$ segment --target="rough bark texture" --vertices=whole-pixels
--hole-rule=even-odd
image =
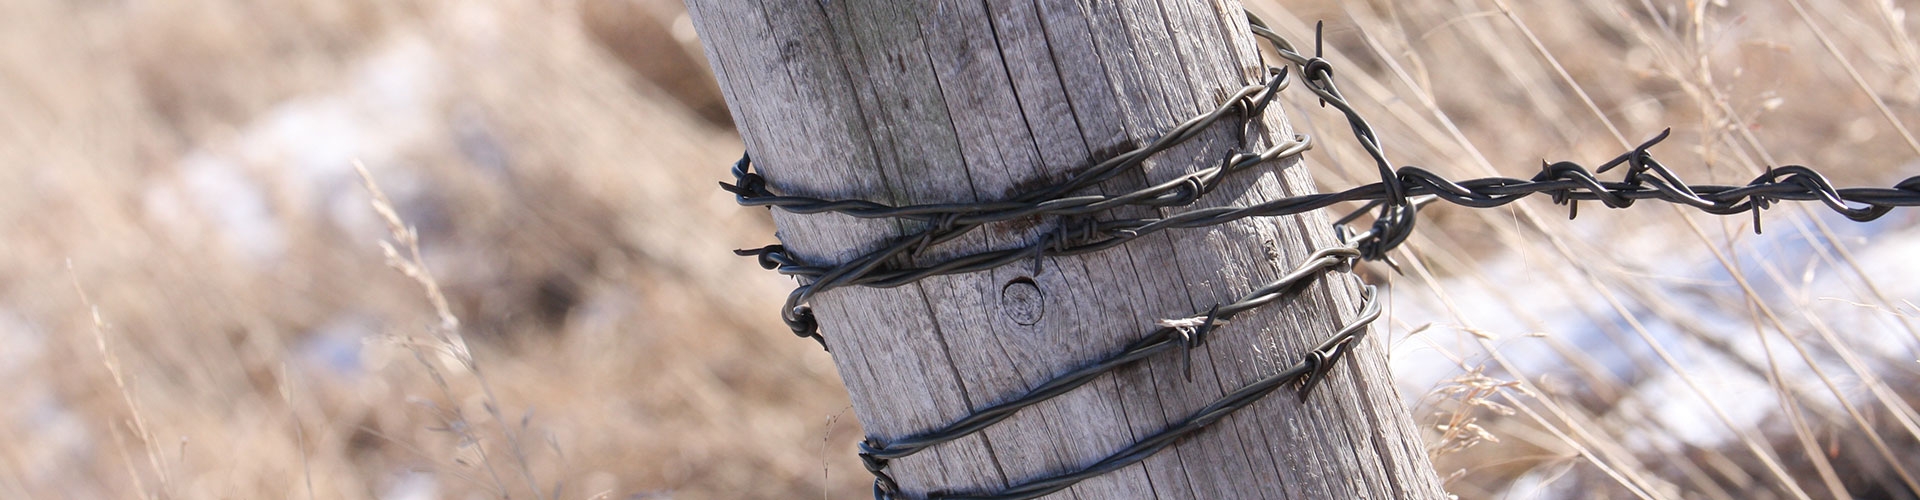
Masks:
[[[689,0],[689,9],[748,149],[772,185],[787,192],[827,197],[857,197],[894,204],[994,200],[1044,184],[1146,141],[1221,102],[1226,94],[1258,79],[1259,60],[1237,1],[1095,1]],[[870,435],[889,437],[921,432],[1018,393],[1058,373],[1110,354],[1150,329],[1157,319],[1190,316],[1275,278],[1315,249],[1335,245],[1327,216],[1252,219],[1222,227],[1170,231],[1087,257],[1047,259],[1036,276],[1028,265],[927,280],[895,289],[839,288],[812,302],[859,417]],[[894,462],[890,470],[908,492],[990,490],[1084,466],[1162,428],[1240,386],[1290,365],[1353,316],[1359,305],[1356,278],[1337,272],[1282,302],[1240,316],[1194,355],[1190,381],[1178,356],[1161,356],[1028,410],[984,432]],[[1379,337],[1370,337],[1305,404],[1280,392],[1138,465],[1082,483],[1056,498],[1435,498],[1443,495],[1417,434],[1389,379]],[[774,211],[781,242],[809,262],[841,262],[915,228],[897,222],[830,215],[797,216]],[[1236,149],[1253,151],[1290,132],[1277,106],[1250,129],[1227,121],[1106,188],[1116,193],[1216,164]],[[1256,203],[1313,189],[1304,165],[1287,162],[1241,174],[1193,207]],[[994,225],[941,248],[929,257],[1024,245],[1039,239],[1052,220]]]

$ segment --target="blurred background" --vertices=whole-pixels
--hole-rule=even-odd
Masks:
[[[0,30],[0,498],[849,498],[868,494],[852,445],[861,432],[825,352],[785,332],[776,310],[791,283],[728,251],[774,240],[764,210],[740,208],[715,186],[741,147],[685,11],[676,0],[289,0],[9,0]],[[1766,212],[1761,235],[1750,217],[1711,217],[1650,203],[1612,212],[1590,202],[1577,221],[1543,198],[1493,210],[1432,207],[1401,257],[1406,273],[1371,272],[1393,292],[1382,341],[1449,490],[1463,498],[1914,498],[1920,465],[1920,320],[1920,214],[1908,209],[1862,225],[1796,202]],[[1348,96],[1374,121],[1393,159],[1457,177],[1531,177],[1543,160],[1599,163],[1669,126],[1675,135],[1654,152],[1693,183],[1744,184],[1770,165],[1810,164],[1842,186],[1888,186],[1920,173],[1920,143],[1905,126],[1920,115],[1920,51],[1906,1],[1859,0],[1740,3],[1671,0],[1358,2],[1252,0],[1249,5],[1295,41],[1310,41],[1312,20],[1327,20],[1328,49]],[[1308,159],[1325,190],[1368,182],[1369,169],[1340,118],[1295,92],[1285,112],[1317,142]],[[354,164],[359,161],[418,239],[418,257],[373,206]]]

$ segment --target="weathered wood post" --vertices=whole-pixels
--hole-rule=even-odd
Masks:
[[[688,7],[747,147],[770,184],[785,192],[901,204],[995,200],[1063,177],[1151,139],[1261,77],[1260,64],[1238,1],[1148,0],[1094,1],[688,0]],[[869,435],[894,438],[936,427],[1120,348],[1162,319],[1190,316],[1272,280],[1316,249],[1337,245],[1327,216],[1317,212],[1306,216],[1250,219],[1212,228],[1168,231],[1085,257],[1047,258],[1036,275],[1029,265],[934,278],[894,289],[840,288],[811,301],[856,410]],[[1291,364],[1353,316],[1359,303],[1355,278],[1334,272],[1280,302],[1237,317],[1192,354],[1191,376],[1177,355],[1154,358],[1033,408],[978,434],[894,462],[888,470],[911,496],[933,491],[986,491],[1084,466],[1151,434],[1239,387]],[[1073,498],[1436,498],[1443,494],[1416,431],[1386,372],[1380,336],[1372,336],[1304,404],[1292,397],[1268,397],[1161,454],[1067,490]],[[909,229],[891,220],[775,212],[780,239],[796,256],[817,263],[843,262]],[[1143,171],[1118,181],[1135,188],[1216,164],[1235,150],[1264,146],[1291,132],[1276,106],[1257,127],[1222,121],[1196,140],[1156,156]],[[1306,166],[1290,161],[1242,173],[1189,208],[1251,204],[1312,190]],[[1003,222],[934,250],[945,255],[1030,244],[1050,228]]]

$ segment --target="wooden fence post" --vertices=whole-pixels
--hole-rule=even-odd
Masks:
[[[1260,63],[1238,1],[1150,0],[1097,1],[687,0],[691,15],[749,152],[771,185],[785,192],[901,204],[995,200],[1048,183],[1152,139],[1261,77]],[[1328,217],[1318,212],[1302,216],[1250,219],[1212,228],[1167,231],[1098,253],[988,271],[932,278],[893,290],[849,287],[826,292],[811,302],[867,434],[891,438],[931,429],[1117,350],[1164,318],[1188,317],[1276,278],[1315,250],[1336,245]],[[1290,365],[1352,317],[1359,306],[1356,278],[1333,272],[1284,300],[1235,318],[1193,354],[1190,376],[1178,355],[1156,357],[1026,411],[983,432],[893,462],[889,471],[911,496],[933,491],[988,491],[1085,466],[1160,429],[1241,386]],[[1292,397],[1272,396],[1141,463],[1079,484],[1060,498],[1440,498],[1443,494],[1417,433],[1385,369],[1382,336],[1370,336],[1304,404]],[[1217,164],[1235,151],[1252,151],[1291,133],[1277,105],[1254,128],[1227,119],[1105,189],[1117,193]],[[795,215],[774,211],[780,241],[797,256],[815,264],[843,262],[909,230],[898,222],[831,215]],[[1251,204],[1313,190],[1305,165],[1289,161],[1241,173],[1189,208]],[[1027,245],[1044,236],[1052,220],[992,225],[932,251],[935,256]]]

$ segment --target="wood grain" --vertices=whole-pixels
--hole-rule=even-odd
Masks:
[[[1260,63],[1237,1],[1086,1],[688,0],[690,12],[746,145],[772,186],[787,192],[825,197],[854,197],[895,204],[993,200],[1051,182],[1151,139],[1257,79]],[[1189,316],[1272,280],[1316,249],[1335,244],[1327,216],[1315,213],[1296,217],[1253,219],[1213,228],[1164,232],[1090,256],[1046,259],[1036,275],[1028,265],[936,278],[893,289],[844,288],[824,293],[812,302],[857,413],[870,435],[892,438],[930,429],[1114,351],[1148,331],[1157,319]],[[1154,359],[1032,408],[988,430],[894,462],[889,470],[908,492],[991,490],[1084,466],[1158,430],[1236,388],[1284,368],[1335,330],[1357,309],[1357,280],[1337,273],[1276,304],[1238,317],[1194,354],[1190,381],[1177,355]],[[1444,494],[1386,371],[1378,338],[1370,338],[1305,405],[1280,393],[1135,466],[1082,483],[1054,498],[1438,498]],[[1291,132],[1277,106],[1251,128],[1227,120],[1102,189],[1119,192],[1216,164],[1235,150],[1258,149]],[[774,211],[781,242],[809,262],[841,262],[915,229],[906,223],[831,215],[798,216]],[[1250,204],[1311,191],[1307,167],[1288,162],[1240,175],[1191,208]],[[991,226],[931,252],[926,258],[1027,245],[1041,237],[1052,221],[1015,221]]]

